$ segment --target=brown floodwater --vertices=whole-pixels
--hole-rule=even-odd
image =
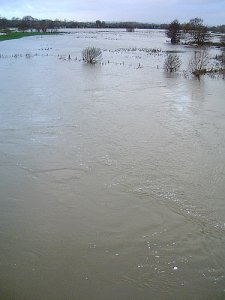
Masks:
[[[122,30],[97,31],[93,30],[75,30],[70,34],[55,36],[33,37],[1,42],[0,59],[0,283],[0,300],[62,300],[66,299],[85,300],[145,300],[149,299],[166,300],[194,299],[203,300],[225,300],[225,83],[224,79],[204,77],[199,81],[183,74],[193,49],[178,46],[174,47],[167,43],[163,31],[137,31],[129,34]],[[176,75],[169,76],[162,70],[166,52],[176,49],[183,61],[182,70]],[[81,50],[90,45],[100,47],[103,51],[102,63],[94,66],[85,65],[81,60]]]

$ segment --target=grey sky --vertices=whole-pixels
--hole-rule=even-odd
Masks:
[[[176,18],[183,22],[197,16],[203,18],[205,23],[209,25],[218,24],[225,24],[225,0],[168,0],[134,0],[132,1],[124,0],[44,0],[0,0],[0,15],[8,18],[15,17],[22,17],[26,15],[30,15],[37,18],[49,18],[53,19],[57,18],[62,19],[82,21],[94,21],[98,19],[108,21],[129,21],[154,22],[158,23],[165,22],[169,22]]]

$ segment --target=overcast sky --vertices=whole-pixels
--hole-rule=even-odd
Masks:
[[[185,22],[194,17],[201,17],[206,25],[216,25],[225,24],[225,0],[139,0],[56,0],[0,0],[0,15],[7,18],[18,17],[29,15],[36,18],[64,19],[82,21],[94,21],[98,19],[105,21],[138,21],[152,23],[150,22],[158,23],[169,22],[176,18],[181,22]]]

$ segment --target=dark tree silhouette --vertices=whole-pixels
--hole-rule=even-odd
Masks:
[[[31,31],[33,31],[35,22],[36,21],[38,20],[36,19],[31,16],[25,16],[22,18],[22,22],[25,22],[27,26],[27,30],[28,29]]]
[[[97,28],[101,28],[102,26],[102,22],[100,20],[96,20],[95,24],[96,22],[96,26]]]
[[[181,31],[181,27],[179,22],[177,19],[175,20],[170,23],[166,32],[167,38],[168,36],[171,40],[171,43],[174,44],[176,44],[180,42]]]
[[[29,26],[28,21],[22,19],[18,26],[18,30],[24,32],[29,29]]]
[[[8,27],[7,24],[7,19],[6,18],[2,18],[0,15],[0,29],[6,29]]]

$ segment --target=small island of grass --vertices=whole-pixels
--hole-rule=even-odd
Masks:
[[[0,41],[2,41],[14,39],[18,39],[24,37],[32,36],[47,35],[53,35],[60,34],[57,32],[13,32],[15,31],[4,34],[0,35]]]

